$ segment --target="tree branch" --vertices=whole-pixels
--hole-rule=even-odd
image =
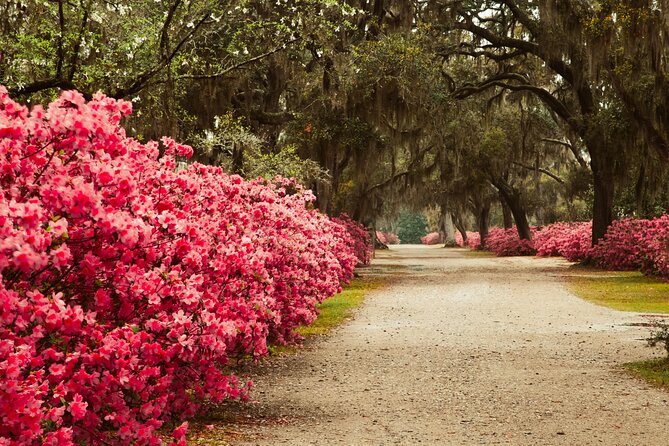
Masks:
[[[561,184],[564,184],[564,180],[563,180],[555,174],[551,172],[546,169],[538,167],[528,166],[518,162],[514,161],[513,160],[512,164],[525,169],[540,172],[550,177],[556,181]]]
[[[167,66],[168,66],[181,49],[208,19],[210,15],[210,12],[206,12],[203,16],[193,27],[179,42],[166,57],[164,55],[155,66],[136,77],[133,83],[128,87],[119,89],[109,96],[117,99],[126,97],[134,94],[142,90],[146,87],[150,80]]]
[[[517,73],[503,73],[492,77],[477,85],[469,85],[461,87],[454,94],[456,98],[463,99],[472,95],[489,89],[495,87],[499,87],[513,91],[527,91],[532,93],[544,102],[547,106],[574,128],[580,130],[579,123],[564,104],[556,98],[548,91],[542,88],[528,84],[526,79],[521,75]],[[511,84],[506,81],[517,81],[521,84]]]
[[[76,89],[76,86],[70,81],[64,79],[52,78],[31,83],[24,86],[8,89],[10,95],[14,96],[27,95],[52,88],[69,89]],[[84,96],[88,98],[93,97],[89,94],[84,94]]]
[[[525,26],[532,36],[535,37],[539,34],[540,30],[538,24],[533,20],[523,11],[519,8],[517,4],[512,0],[500,0],[511,12],[516,19],[524,26]]]
[[[178,76],[177,79],[212,79],[222,77],[237,69],[261,60],[270,56],[286,48],[299,40],[299,38],[295,37],[279,46],[276,47],[268,51],[238,63],[216,73],[206,74],[195,74]]]
[[[89,10],[91,4],[89,3],[88,7],[84,8],[82,20],[77,39],[72,50],[72,53],[70,61],[70,67],[67,79],[71,82],[73,81],[75,75],[81,46],[84,36],[85,29],[88,22]],[[83,0],[79,5],[83,6]]]
[[[555,144],[561,145],[567,147],[572,153],[575,157],[580,166],[584,168],[588,168],[589,167],[587,162],[578,151],[577,147],[576,147],[571,143],[567,141],[560,140],[552,138],[542,138],[542,141]]]

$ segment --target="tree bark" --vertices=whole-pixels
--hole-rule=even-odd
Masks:
[[[455,246],[454,228],[452,216],[450,212],[444,212],[442,216],[443,222],[443,241],[446,246]]]
[[[601,165],[602,164],[593,157],[592,164],[594,193],[593,212],[592,242],[593,246],[604,236],[613,220],[613,205],[615,190],[614,175],[611,169]]]
[[[531,232],[525,208],[520,191],[519,191],[504,181],[500,180],[501,181],[494,181],[493,184],[498,190],[503,203],[502,204],[503,208],[505,203],[513,217],[515,223],[519,238],[523,240],[531,240]]]
[[[466,229],[460,217],[454,215],[453,218],[453,222],[456,228],[460,233],[463,241],[463,246],[467,247],[468,238]]]
[[[480,244],[478,249],[483,250],[486,246],[486,242],[489,231],[489,221],[490,205],[486,204],[480,207],[477,211],[476,217],[480,238]]]
[[[509,229],[513,227],[513,219],[511,211],[504,198],[500,192],[500,202],[502,210],[503,218],[503,225],[505,229]]]

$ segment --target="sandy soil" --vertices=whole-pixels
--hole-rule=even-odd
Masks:
[[[255,368],[257,386],[254,392],[255,402],[241,409],[240,419],[250,420],[235,427],[242,435],[233,441],[234,445],[464,445],[494,444],[521,445],[669,445],[669,394],[622,374],[619,364],[663,353],[644,346],[648,329],[627,324],[644,321],[641,315],[614,311],[587,303],[573,296],[562,283],[562,276],[570,274],[568,262],[557,259],[470,257],[462,251],[435,247],[401,246],[380,254],[365,274],[394,274],[390,286],[372,293],[350,322],[295,355],[273,360]]]

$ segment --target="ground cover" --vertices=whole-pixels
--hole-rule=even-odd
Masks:
[[[624,366],[629,372],[645,381],[669,391],[669,359],[666,358],[628,363]]]
[[[609,271],[592,268],[581,268],[573,269],[579,273],[569,276],[569,285],[572,291],[580,297],[597,304],[623,311],[630,311],[646,313],[656,313],[669,314],[669,283],[653,277],[648,277],[639,272],[631,271]]]

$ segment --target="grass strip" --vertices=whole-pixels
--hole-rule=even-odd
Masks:
[[[669,358],[663,358],[661,359],[655,359],[630,363],[624,365],[624,368],[634,375],[649,383],[669,391]]]
[[[317,319],[311,325],[301,327],[297,330],[299,334],[306,337],[316,335],[323,335],[328,333],[333,329],[341,324],[352,315],[354,309],[358,307],[363,303],[366,293],[378,287],[381,283],[377,280],[359,278],[355,278],[349,284],[344,287],[342,292],[326,300],[319,305],[320,313]]]
[[[319,316],[311,325],[299,327],[297,333],[307,338],[326,334],[347,320],[352,315],[354,310],[362,304],[367,293],[377,288],[382,284],[380,278],[361,278],[359,277],[352,280],[349,284],[344,286],[342,292],[332,297],[327,299],[319,305]],[[299,347],[291,346],[269,346],[270,356],[294,353],[299,350]]]
[[[639,272],[630,272],[608,271],[580,268],[573,269],[577,274],[568,276],[569,288],[578,296],[596,304],[623,311],[669,314],[669,284],[656,278],[648,277]]]

